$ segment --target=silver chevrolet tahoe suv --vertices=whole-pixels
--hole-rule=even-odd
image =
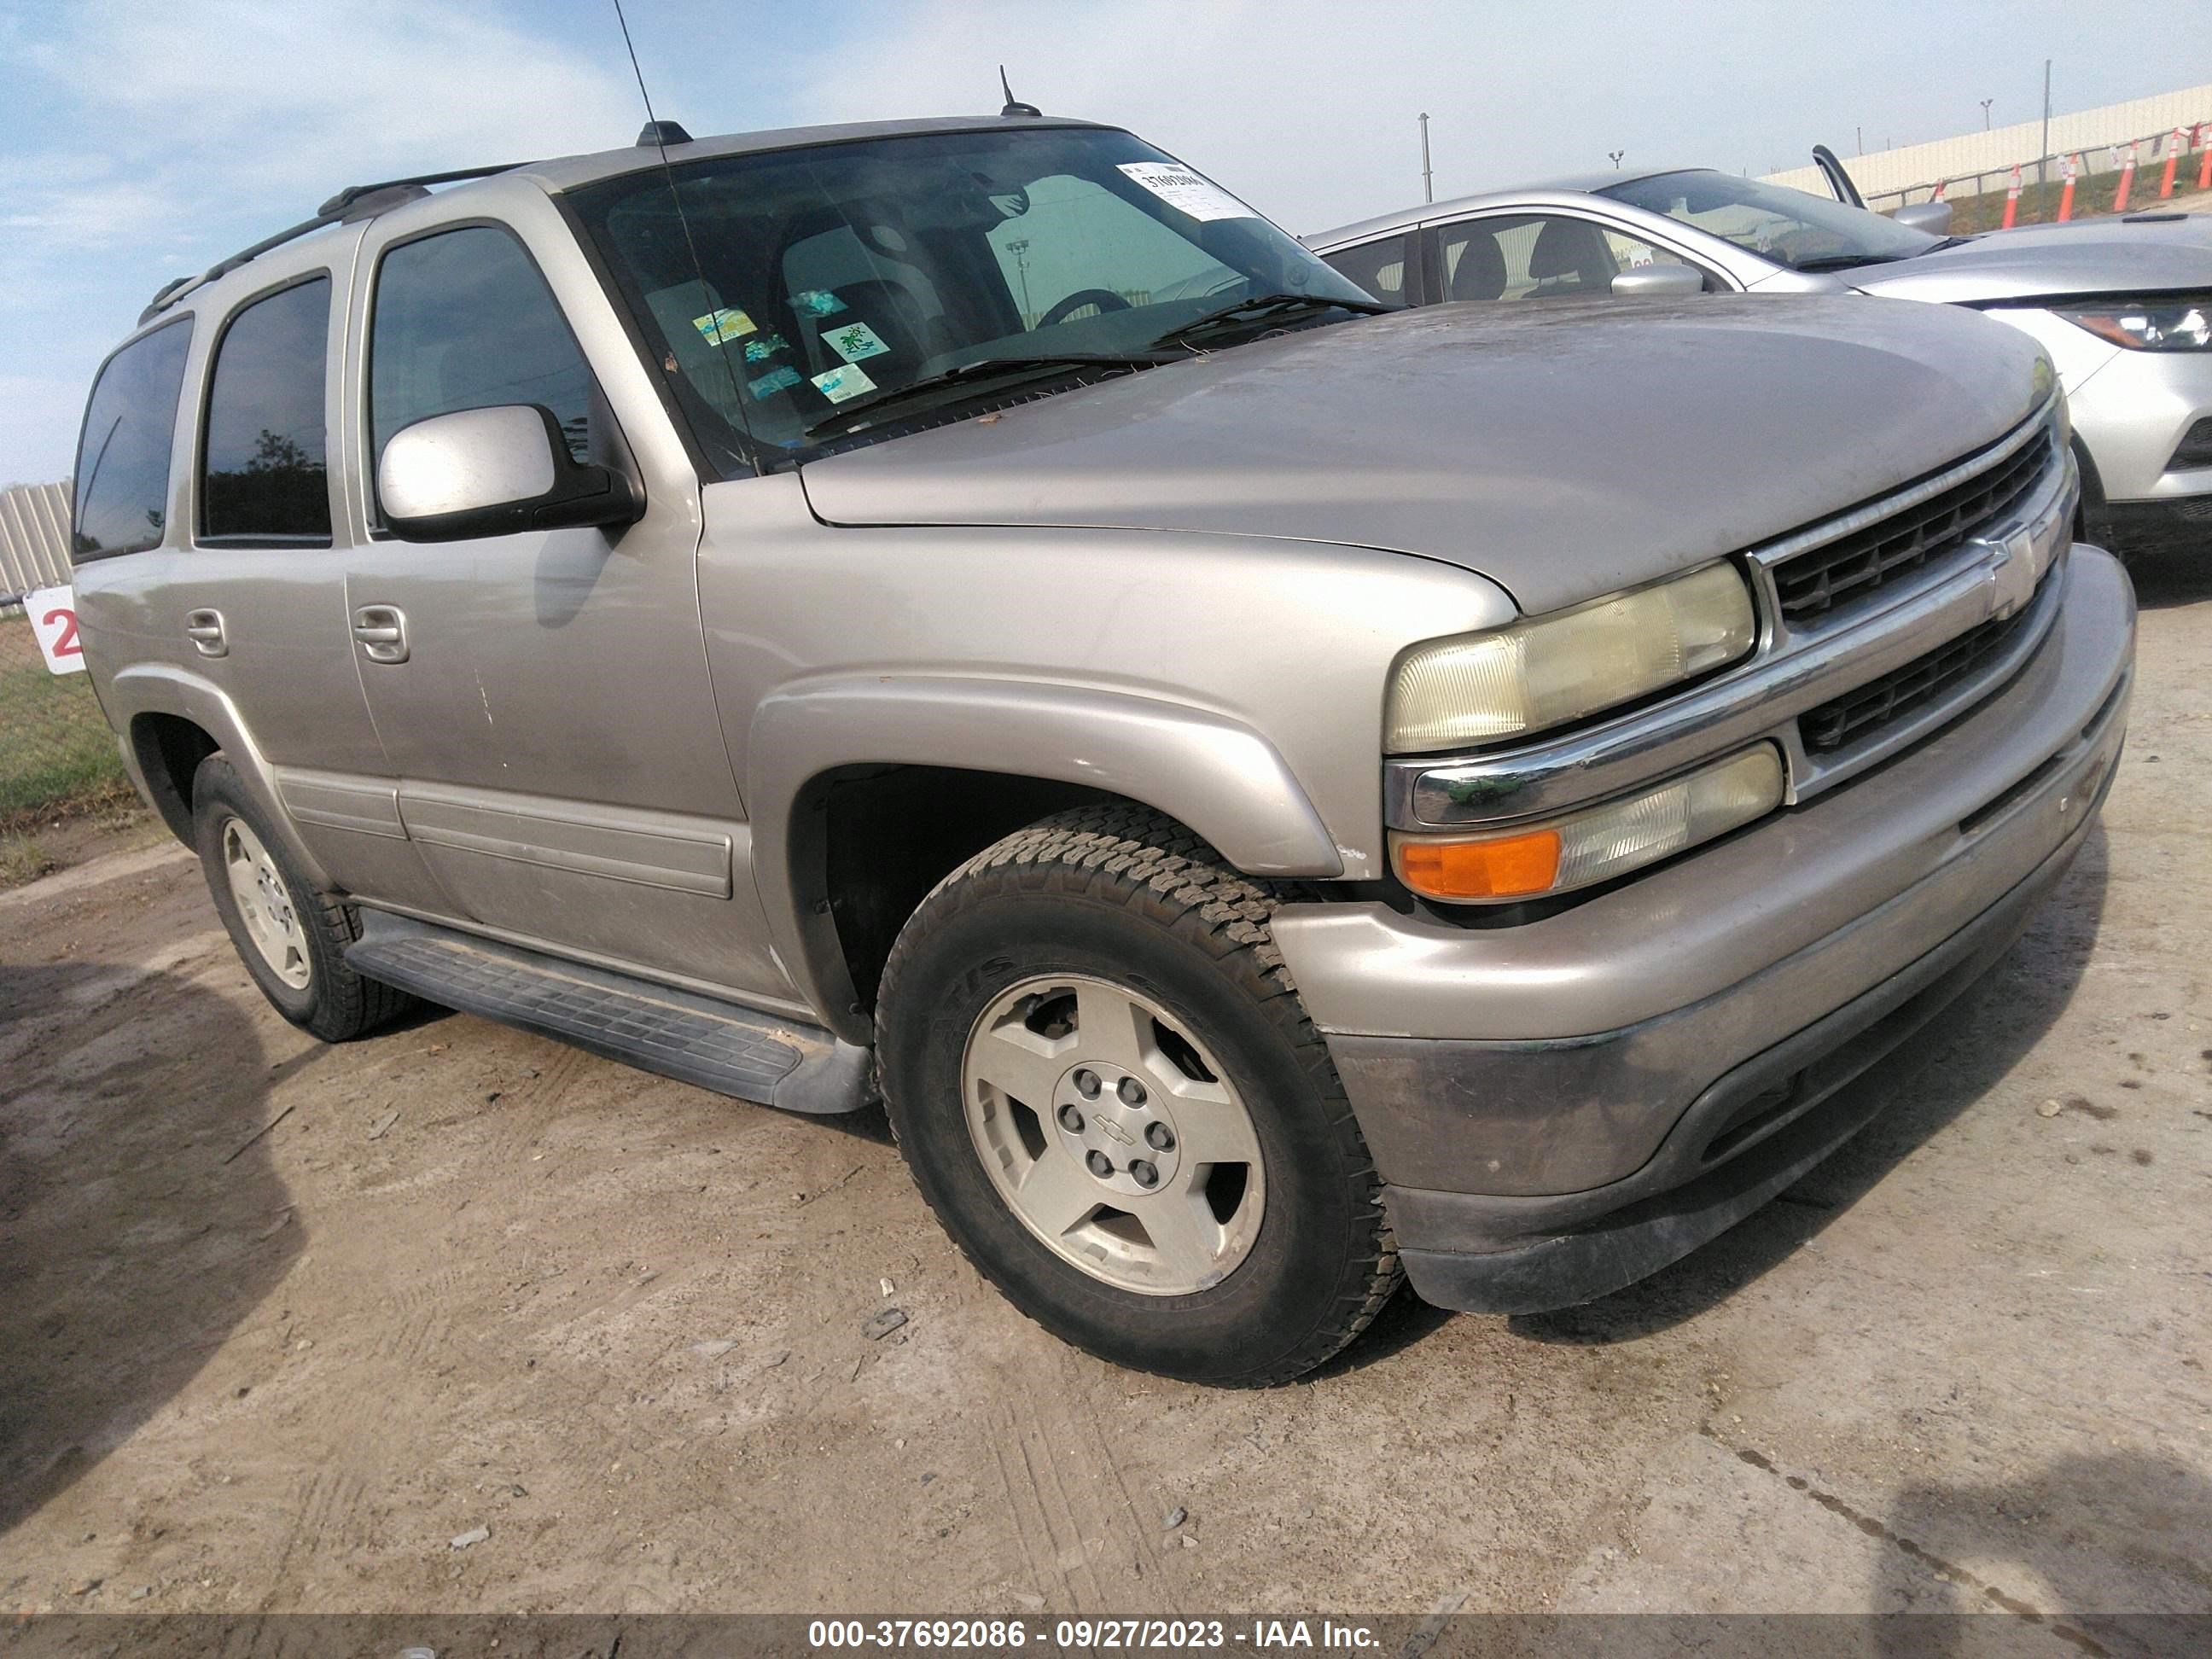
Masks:
[[[1844,1089],[2002,952],[2083,842],[2119,757],[2132,669],[2133,599],[2113,560],[2069,538],[2078,483],[2051,365],[2021,334],[1948,307],[1810,297],[1388,313],[1230,193],[1123,131],[1013,113],[693,140],[664,125],[624,151],[349,190],[311,220],[161,294],[93,386],[76,476],[76,576],[86,656],[133,779],[199,858],[245,965],[283,1016],[332,1042],[362,1035],[416,998],[510,1022],[739,1098],[817,1114],[884,1103],[922,1194],[976,1267],[1051,1332],[1119,1362],[1211,1383],[1266,1383],[1306,1371],[1356,1336],[1400,1283],[1457,1310],[1544,1310],[1607,1294],[1692,1249],[1790,1184],[1868,1120],[1879,1091]]]

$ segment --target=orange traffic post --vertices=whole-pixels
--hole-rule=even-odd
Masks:
[[[2067,156],[2063,164],[2063,183],[2059,207],[2056,217],[2057,222],[2065,222],[2070,221],[2080,159],[2077,155]]]
[[[2167,140],[2166,164],[2163,169],[2159,194],[2161,200],[2170,198],[2172,192],[2178,165],[2185,143],[2183,130],[2177,125]]]
[[[2120,164],[2119,175],[2112,210],[2115,213],[2124,213],[2127,209],[2136,163],[2136,148],[2132,140],[2126,147],[2124,159]]]
[[[2008,229],[2014,228],[2021,188],[2021,168],[2017,163],[2012,169],[2009,183],[2007,191],[2001,228]]]
[[[2212,190],[2212,124],[2200,124],[2197,131],[2197,139],[2203,155],[2197,188],[2201,191]]]

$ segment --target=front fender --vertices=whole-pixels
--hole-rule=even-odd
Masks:
[[[1093,689],[1014,681],[944,677],[871,675],[800,684],[763,700],[750,726],[746,795],[755,830],[757,880],[779,957],[815,1006],[835,1016],[851,1012],[851,993],[817,965],[840,961],[833,922],[804,891],[793,851],[805,838],[799,815],[821,805],[808,786],[837,768],[877,763],[937,766],[1020,775],[1086,786],[1152,806],[1204,836],[1235,867],[1254,875],[1330,878],[1343,874],[1343,859],[1308,796],[1274,745],[1253,729],[1215,714],[1167,701]]]

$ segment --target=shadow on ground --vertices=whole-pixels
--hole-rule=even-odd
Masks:
[[[61,1493],[177,1394],[283,1277],[303,1243],[260,1133],[270,1123],[272,1087],[326,1050],[269,1068],[249,1021],[217,995],[178,975],[94,966],[0,967],[0,1534]]]
[[[2175,551],[2139,556],[2127,560],[2127,570],[2136,587],[2138,606],[2146,610],[2183,606],[2212,599],[2212,544],[2199,551],[2186,553]]]
[[[1787,1191],[1723,1235],[1650,1278],[1584,1306],[1512,1320],[1516,1333],[1546,1343],[1603,1344],[1632,1340],[1697,1316],[1745,1288],[1792,1255],[1886,1177],[1903,1159],[1988,1094],[2045,1035],[2067,1007],[2092,955],[2106,894],[2108,848],[2101,823],[2089,832],[2070,872],[2032,919],[2027,932],[1978,983],[1924,1029],[1850,1086],[1893,1095],[1892,1103],[1853,1138]]]
[[[1881,1525],[1899,1548],[1880,1553],[1875,1601],[1931,1612],[2021,1613],[2029,1607],[2052,1607],[2054,1632],[2091,1652],[2203,1652],[2212,1631],[2212,1574],[2202,1559],[2203,1541],[2212,1535],[2212,1482],[2181,1463],[2136,1451],[2067,1456],[2018,1481],[1978,1486],[1923,1485],[1906,1489]],[[1918,1655],[1988,1651],[1974,1631],[1948,1621],[1913,1620],[1883,1650]],[[2110,1614],[2198,1614],[2190,1625],[2110,1618]]]

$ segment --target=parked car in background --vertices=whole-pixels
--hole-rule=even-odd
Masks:
[[[2033,343],[1961,312],[1826,299],[1700,301],[1670,313],[1498,307],[1392,315],[1235,197],[1124,131],[1016,114],[692,140],[661,127],[624,150],[345,191],[307,223],[161,292],[94,384],[76,474],[75,577],[87,659],[135,781],[190,845],[247,970],[283,1016],[331,1042],[368,1033],[415,997],[505,1020],[740,1098],[818,1114],[884,1103],[922,1194],[978,1269],[1049,1330],[1117,1361],[1211,1383],[1267,1383],[1304,1372],[1356,1336],[1401,1281],[1443,1306],[1518,1312],[1589,1300],[1652,1271],[1748,1214],[1865,1123],[1881,1097],[1840,1091],[2002,952],[2081,845],[2118,761],[2131,679],[2134,605],[2124,572],[2069,536],[2077,486],[2063,393]]]
[[[2127,553],[2179,547],[2212,554],[2212,218],[2155,211],[1958,238],[1947,234],[1948,208],[1919,204],[1890,219],[1843,202],[1710,169],[1592,174],[1406,210],[1304,238],[1332,265],[1389,304],[1544,299],[1572,295],[1849,290],[1971,307],[2033,336],[2049,353],[2070,399],[2083,490],[2080,532]]]

